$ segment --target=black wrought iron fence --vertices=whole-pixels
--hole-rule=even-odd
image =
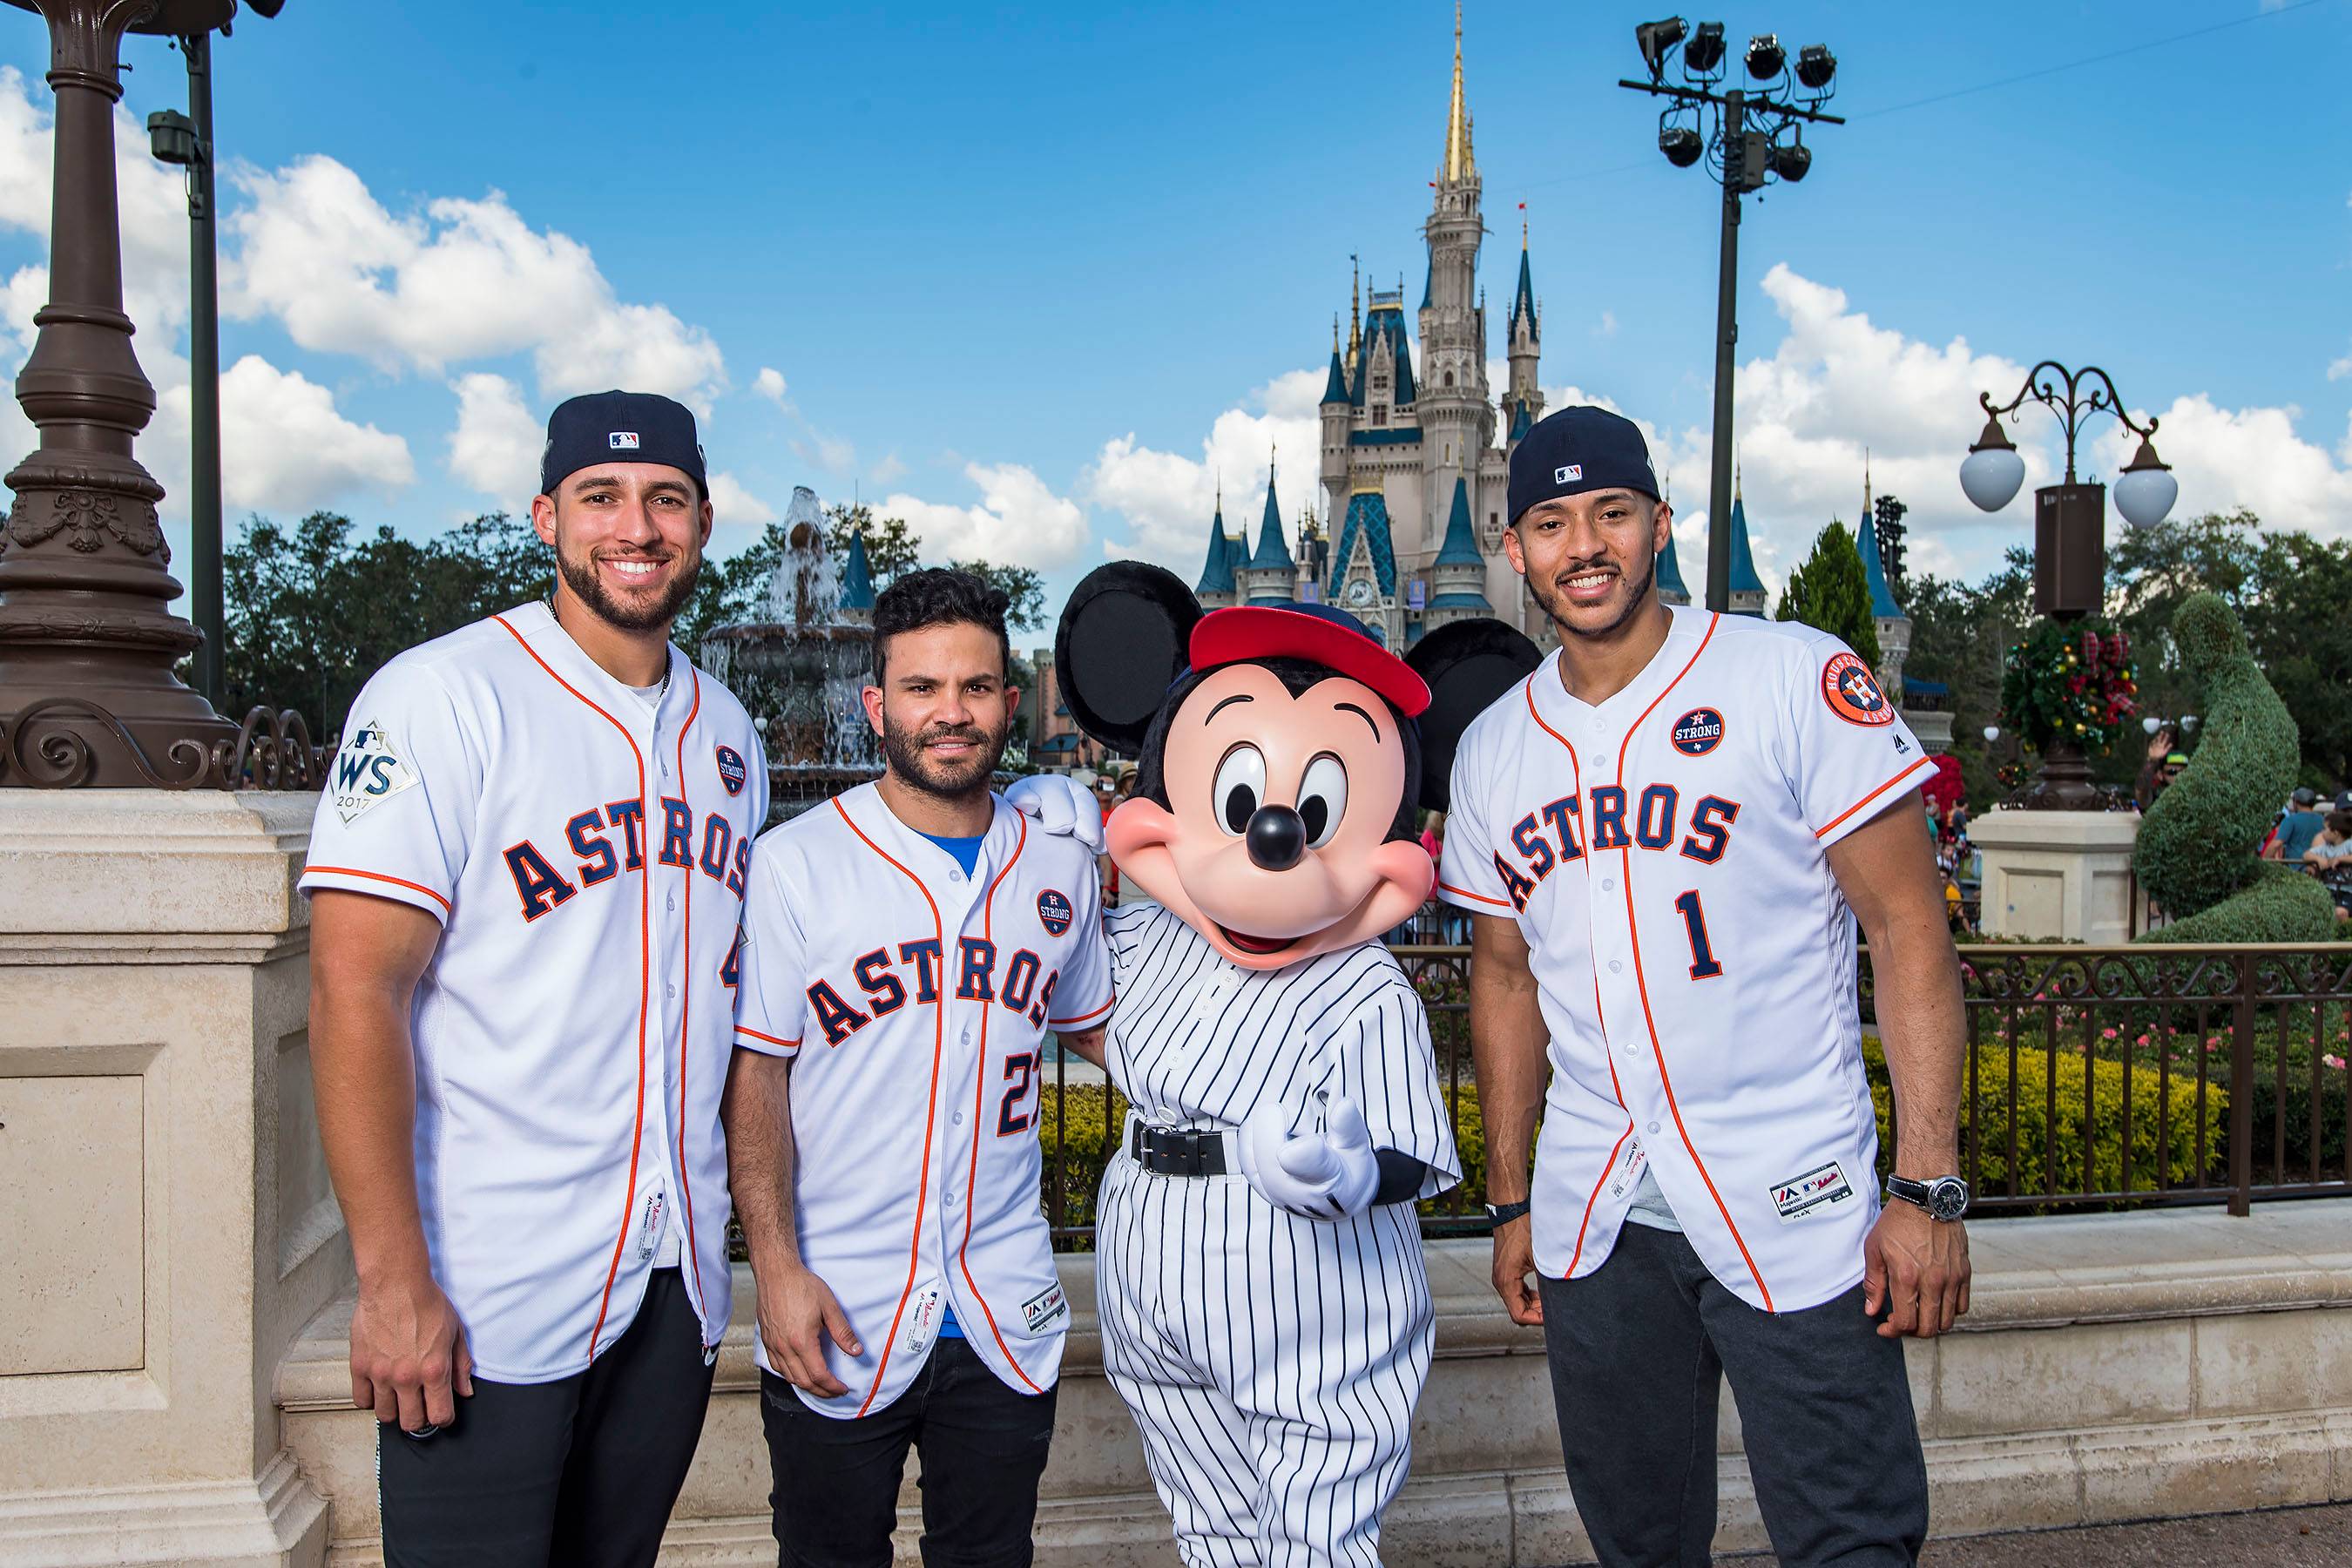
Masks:
[[[1969,1047],[1964,1077],[1962,1160],[1983,1214],[2175,1204],[2223,1204],[2241,1215],[2258,1199],[2352,1193],[2346,1132],[2352,1112],[2352,945],[2184,947],[1969,944],[1961,949]],[[1391,947],[1426,1002],[1438,1068],[1465,1167],[1463,1184],[1423,1206],[1423,1231],[1430,1236],[1483,1232],[1485,1148],[1467,1026],[1468,948],[1435,939],[1455,934],[1448,913],[1430,909],[1402,929]],[[1045,1207],[1059,1247],[1090,1247],[1096,1190],[1122,1126],[1126,1104],[1092,1068],[1069,1058],[1056,1061],[1045,1125]],[[1866,951],[1860,981],[1865,1046],[1885,1160],[1893,1147],[1893,1116]]]

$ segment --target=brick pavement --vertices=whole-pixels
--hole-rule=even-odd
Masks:
[[[2336,1504],[2176,1520],[1931,1541],[1921,1558],[1920,1568],[2352,1568],[2352,1504]],[[1767,1554],[1718,1558],[1720,1563],[1746,1568],[1768,1568],[1777,1561]]]

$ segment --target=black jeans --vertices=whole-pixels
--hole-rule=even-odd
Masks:
[[[1742,1417],[1744,1445],[1766,1530],[1784,1568],[1885,1568],[1916,1563],[1927,1526],[1927,1477],[1899,1341],[1880,1337],[1862,1309],[1862,1286],[1814,1308],[1775,1315],[1749,1306],[1713,1279],[1684,1236],[1628,1223],[1604,1266],[1580,1280],[1539,1280],[1547,1346],[1567,1474],[1577,1508],[1603,1568],[1707,1568],[1717,1518],[1717,1430],[1719,1385],[1727,1374]]]
[[[635,1322],[582,1373],[542,1384],[499,1384],[476,1377],[473,1396],[457,1398],[455,1422],[428,1438],[413,1440],[389,1426],[378,1427],[378,1473],[386,1568],[645,1568],[654,1563],[664,1530],[698,1442],[714,1373],[703,1359],[700,1325],[677,1268],[656,1269]]]
[[[789,1382],[769,1372],[761,1373],[761,1406],[773,1479],[771,1500],[781,1568],[889,1568],[898,1496],[909,1444],[919,1448],[924,1529],[920,1552],[929,1568],[1028,1568],[1038,1489],[1053,1432],[1057,1390],[1032,1395],[1005,1386],[961,1337],[940,1339],[912,1385],[888,1406],[855,1419],[832,1418],[807,1408]]]

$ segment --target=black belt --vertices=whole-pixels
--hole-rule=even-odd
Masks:
[[[1159,1174],[1195,1177],[1217,1176],[1228,1173],[1222,1133],[1219,1130],[1174,1130],[1151,1126],[1139,1121],[1134,1124],[1129,1148],[1132,1157],[1148,1172]]]

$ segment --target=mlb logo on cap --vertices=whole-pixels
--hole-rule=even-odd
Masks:
[[[632,431],[615,431],[609,434],[609,445],[614,449],[637,450],[640,446],[639,433]]]
[[[1584,475],[1581,464],[1570,464],[1555,468],[1555,483],[1570,483],[1580,480]]]

